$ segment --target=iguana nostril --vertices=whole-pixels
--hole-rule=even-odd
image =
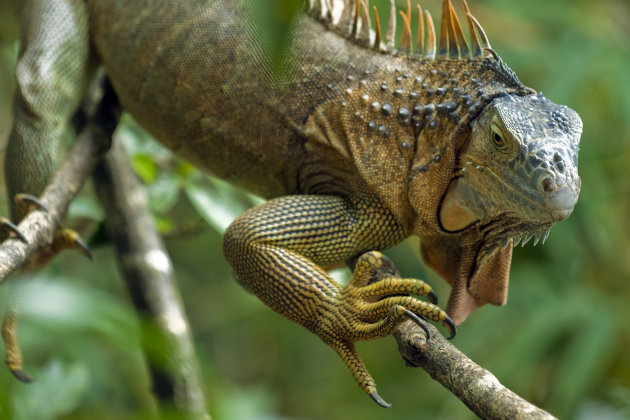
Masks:
[[[551,177],[548,176],[543,179],[541,183],[542,188],[545,193],[549,194],[553,192],[555,188],[554,187],[554,183]]]

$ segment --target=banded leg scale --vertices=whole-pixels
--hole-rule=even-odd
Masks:
[[[366,203],[357,204],[336,196],[299,195],[279,198],[262,204],[246,212],[234,221],[225,234],[223,247],[226,258],[234,270],[238,281],[278,313],[314,332],[321,316],[331,311],[341,290],[341,286],[330,277],[321,267],[347,261],[352,257],[370,249],[380,249],[392,246],[402,238],[402,229],[384,208]]]

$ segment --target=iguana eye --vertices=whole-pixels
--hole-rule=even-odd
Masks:
[[[497,149],[502,150],[506,148],[506,143],[502,136],[497,132],[495,131],[494,130],[492,136],[494,144]]]

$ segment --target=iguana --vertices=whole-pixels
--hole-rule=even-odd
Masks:
[[[452,332],[476,308],[486,303],[505,304],[513,245],[546,238],[552,225],[570,215],[580,192],[577,161],[582,122],[574,110],[555,104],[522,83],[490,46],[485,33],[463,0],[470,37],[468,42],[450,0],[444,0],[439,38],[430,14],[419,9],[417,42],[412,42],[410,8],[400,13],[405,28],[400,42],[395,46],[396,9],[392,0],[390,23],[384,28],[365,0],[311,0],[295,23],[286,50],[283,73],[279,76],[266,55],[252,15],[252,0],[31,0],[25,12],[24,35],[16,76],[15,123],[8,148],[6,166],[9,193],[41,193],[61,157],[61,140],[83,95],[93,61],[101,63],[123,106],[146,130],[180,156],[212,174],[270,200],[239,216],[225,232],[223,250],[239,282],[275,311],[315,333],[341,356],[362,389],[381,405],[387,406],[355,350],[354,341],[387,336],[404,318],[437,320]],[[446,311],[412,295],[432,297],[431,288],[421,280],[389,277],[370,283],[383,258],[379,252],[412,235],[420,236],[423,259],[453,287]],[[354,270],[348,286],[337,284],[326,271],[328,266],[353,260]]]

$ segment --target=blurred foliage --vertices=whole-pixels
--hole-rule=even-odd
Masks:
[[[626,0],[587,0],[527,1],[470,0],[473,12],[483,25],[495,49],[525,83],[542,91],[554,101],[576,109],[584,121],[580,166],[583,189],[573,216],[554,228],[545,246],[519,248],[514,254],[509,301],[504,308],[483,307],[460,328],[454,344],[516,392],[564,419],[630,419],[630,254],[630,122],[630,6]],[[315,337],[275,314],[237,284],[222,257],[220,233],[232,217],[259,200],[201,174],[149,139],[127,116],[116,134],[130,153],[134,167],[146,183],[160,231],[165,235],[191,322],[212,414],[218,419],[434,419],[473,418],[467,408],[424,373],[404,367],[392,338],[359,344],[359,350],[378,383],[381,394],[394,406],[388,410],[380,409],[360,391],[338,357]],[[148,419],[155,406],[140,348],[136,316],[115,267],[111,249],[97,244],[92,265],[73,253],[63,254],[35,278],[21,278],[0,289],[3,308],[11,298],[22,306],[21,338],[28,372],[37,380],[32,386],[16,382],[5,369],[0,369],[0,419]],[[17,52],[19,2],[0,0],[0,138],[5,138],[10,128],[11,76]],[[264,28],[278,58],[298,1],[279,0],[272,2],[257,1],[260,28]],[[405,275],[430,280],[444,301],[449,288],[420,262],[417,240],[412,239],[387,252]],[[83,227],[103,219],[88,186],[72,206],[68,224]],[[427,0],[422,4],[437,18],[441,9],[438,0]],[[380,6],[381,22],[387,22],[388,1],[372,1]]]

